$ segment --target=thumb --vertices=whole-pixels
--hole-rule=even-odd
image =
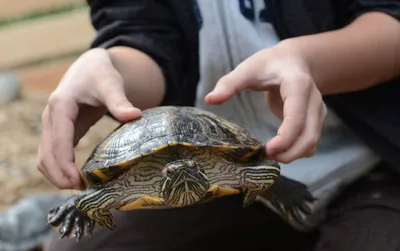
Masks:
[[[253,88],[260,79],[261,72],[263,67],[262,61],[260,59],[259,55],[255,54],[244,61],[240,64],[232,71],[221,78],[217,83],[214,89],[205,97],[205,101],[210,104],[219,104],[224,102],[231,98],[234,95],[244,90],[249,88]]]
[[[116,81],[112,83],[109,82],[102,86],[104,87],[100,89],[100,100],[104,103],[108,110],[115,118],[121,122],[126,122],[137,118],[141,116],[141,110],[133,106],[131,102],[127,99],[126,94],[124,88],[122,84]]]

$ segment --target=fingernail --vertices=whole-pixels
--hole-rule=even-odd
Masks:
[[[124,107],[123,109],[127,111],[133,111],[141,113],[141,110],[135,107],[129,106],[131,107]]]
[[[210,92],[206,95],[206,97],[214,95],[215,91],[214,90]]]
[[[124,100],[125,101],[120,101],[116,103],[116,107],[123,109],[130,109],[134,108],[132,104],[128,101]]]
[[[80,184],[73,178],[69,178],[69,180],[71,184],[72,189],[76,189],[77,188],[77,184]]]
[[[275,160],[275,156],[273,155],[268,155],[266,159],[271,161]]]
[[[276,154],[277,152],[277,150],[273,148],[269,148],[267,147],[266,151],[268,156],[272,156]]]
[[[119,109],[126,110],[135,110],[135,108],[131,106],[122,106],[118,108],[121,108]]]
[[[216,87],[209,93],[215,94],[219,94],[217,93],[221,92],[221,87]]]

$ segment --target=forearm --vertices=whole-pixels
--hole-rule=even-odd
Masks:
[[[123,80],[127,97],[132,103],[132,104],[140,109],[147,109],[158,105],[161,103],[164,96],[165,90],[164,78],[161,70],[154,60],[144,53],[138,50],[128,47],[118,46],[107,49],[114,66],[121,75]]]
[[[353,23],[342,29],[334,31],[313,35],[295,38],[284,41],[289,47],[294,48],[306,61],[310,67],[311,73],[317,86],[324,95],[328,94],[341,93],[362,90],[373,86],[390,79],[400,74],[400,22],[387,15],[380,13],[368,13],[356,19]]]
[[[90,0],[90,15],[93,26],[97,32],[96,36],[92,42],[91,48],[104,48],[108,50],[114,65],[123,77],[127,95],[130,101],[139,108],[143,109],[160,105],[181,104],[187,95],[183,86],[186,72],[181,67],[187,59],[188,54],[185,50],[186,41],[179,27],[179,23],[169,2],[154,0],[138,1],[122,0],[112,1]]]

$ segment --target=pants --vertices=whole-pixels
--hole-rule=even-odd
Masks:
[[[246,209],[241,208],[241,196],[231,196],[220,199],[213,202],[197,206],[165,211],[147,211],[113,212],[118,229],[113,232],[100,227],[95,228],[92,238],[83,238],[80,243],[68,239],[58,240],[58,234],[54,233],[53,237],[43,250],[50,251],[98,250],[102,251],[121,250],[150,251],[184,251],[243,250],[250,251],[255,250],[340,251],[390,251],[400,250],[400,180],[399,175],[380,167],[371,173],[343,191],[342,195],[333,202],[327,209],[327,216],[320,229],[311,233],[301,233],[292,229],[277,216],[266,208],[258,203]]]

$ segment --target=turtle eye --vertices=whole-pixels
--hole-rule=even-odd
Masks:
[[[163,173],[167,175],[171,175],[173,172],[172,173],[171,169],[167,168],[164,168],[162,171]]]
[[[199,166],[199,162],[195,161],[192,161],[190,165],[192,168],[197,168]]]
[[[198,165],[198,162],[193,160],[191,160],[186,163],[191,167],[196,167],[194,166]]]

